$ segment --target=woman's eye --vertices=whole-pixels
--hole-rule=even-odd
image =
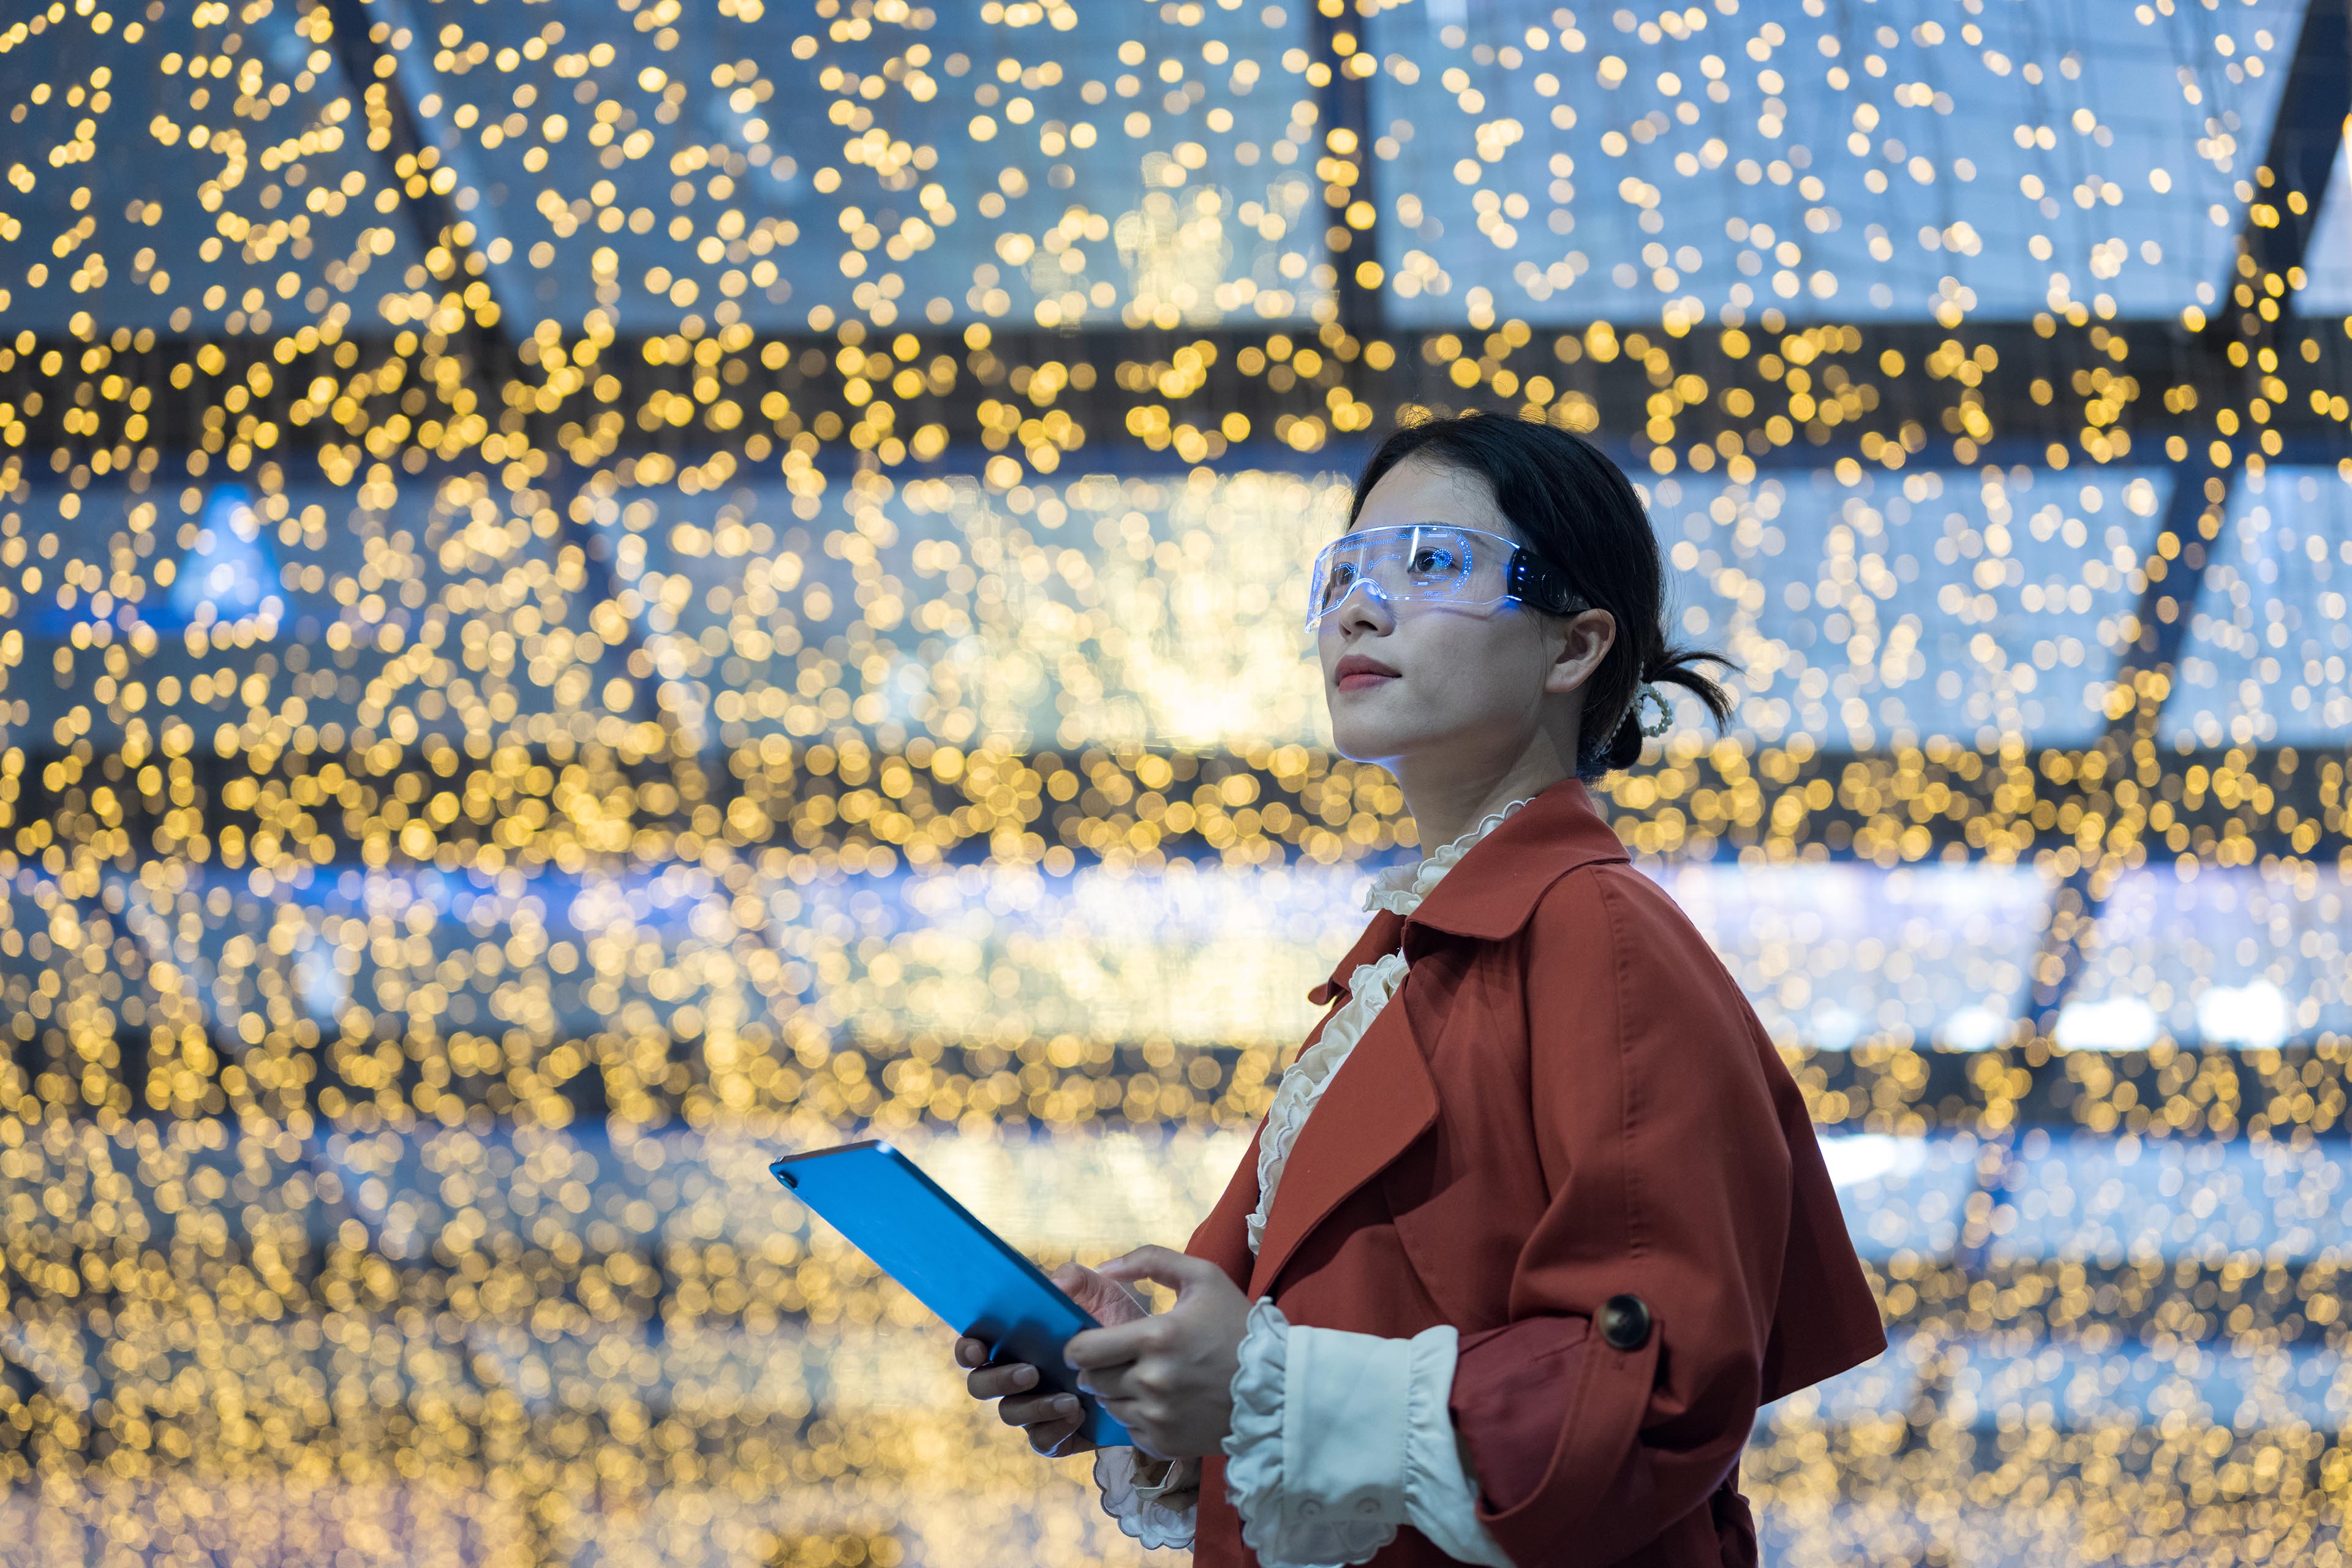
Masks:
[[[1434,549],[1425,549],[1415,555],[1412,568],[1419,573],[1434,573],[1451,570],[1453,565],[1452,552]]]

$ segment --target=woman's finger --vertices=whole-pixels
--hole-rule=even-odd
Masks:
[[[982,1367],[971,1373],[967,1378],[968,1388],[972,1397],[984,1400],[1015,1394],[1035,1387],[1038,1380],[1035,1368],[1026,1363],[1012,1363],[998,1366]]]
[[[1042,1424],[1067,1422],[1074,1430],[1083,1415],[1079,1402],[1071,1394],[1049,1394],[1007,1398],[999,1405],[1000,1418],[1007,1425],[1025,1428],[1033,1428]]]
[[[1064,1344],[1063,1359],[1074,1368],[1091,1370],[1132,1363],[1156,1342],[1163,1331],[1158,1319],[1146,1319],[1080,1331]]]
[[[982,1341],[966,1335],[956,1342],[954,1355],[958,1364],[970,1368],[976,1368],[984,1365],[988,1359],[987,1348]]]
[[[1034,1425],[1026,1429],[1026,1435],[1034,1451],[1043,1456],[1059,1457],[1067,1452],[1077,1452],[1093,1445],[1076,1441],[1081,1422],[1077,1417]]]

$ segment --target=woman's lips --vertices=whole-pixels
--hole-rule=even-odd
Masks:
[[[1352,691],[1370,689],[1380,684],[1400,679],[1400,673],[1376,660],[1361,655],[1350,655],[1339,660],[1334,670],[1334,685],[1342,691]]]

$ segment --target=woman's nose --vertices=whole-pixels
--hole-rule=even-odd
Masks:
[[[1339,604],[1327,615],[1326,621],[1343,631],[1354,626],[1362,626],[1375,630],[1385,629],[1392,618],[1392,611],[1386,594],[1374,577],[1368,574],[1350,584]]]

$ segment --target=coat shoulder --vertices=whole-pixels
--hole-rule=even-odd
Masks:
[[[1713,954],[1703,935],[1664,888],[1624,860],[1584,865],[1563,873],[1538,896],[1528,926],[1537,943],[1570,942],[1589,952],[1607,951],[1622,962],[1643,968],[1657,961],[1679,963],[1683,951],[1695,948]]]
[[[1733,1038],[1761,1028],[1747,998],[1713,947],[1665,889],[1626,861],[1582,866],[1561,876],[1539,898],[1528,926],[1526,963],[1529,972],[1571,977],[1588,992],[1605,986],[1621,1010],[1650,1014],[1671,1012],[1686,1020],[1724,1024]]]

